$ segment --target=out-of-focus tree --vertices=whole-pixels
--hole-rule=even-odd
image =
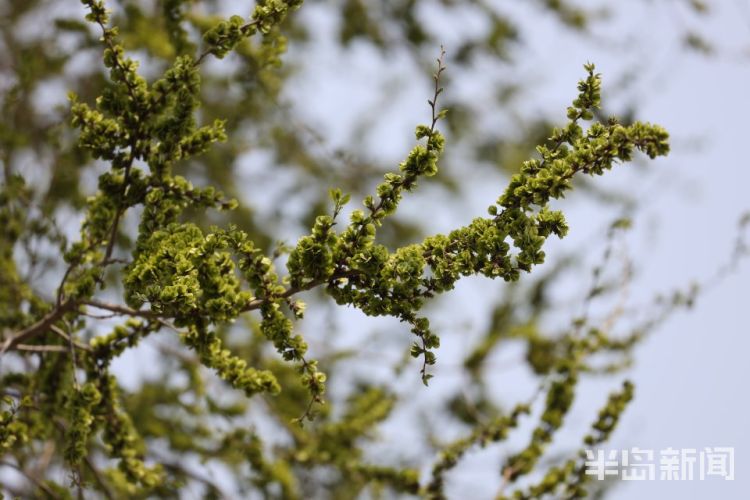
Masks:
[[[524,445],[510,453],[498,473],[499,497],[582,496],[588,485],[582,449],[547,464],[541,461],[554,435],[563,425],[581,377],[612,375],[628,364],[632,347],[677,307],[691,304],[694,290],[642,309],[641,321],[614,335],[620,309],[595,319],[589,312],[590,302],[618,294],[628,279],[628,265],[614,282],[605,274],[625,218],[612,223],[601,264],[593,273],[579,314],[552,333],[544,319],[560,311],[549,302],[548,289],[575,259],[564,258],[540,272],[546,238],[568,232],[563,214],[549,205],[571,190],[599,194],[594,177],[642,152],[652,159],[668,152],[666,131],[628,116],[620,122],[600,110],[601,78],[588,63],[565,119],[532,121],[513,135],[481,126],[491,115],[524,101],[519,82],[494,82],[497,91],[490,102],[449,95],[451,81],[481,72],[479,61],[512,65],[533,27],[514,21],[513,8],[484,1],[307,2],[271,0],[245,4],[187,0],[84,2],[9,1],[0,6],[1,157],[4,181],[0,190],[0,479],[4,493],[25,497],[178,497],[191,488],[209,497],[349,498],[395,492],[442,499],[450,482],[449,473],[472,448],[506,441],[517,426],[536,422]],[[386,167],[360,144],[333,149],[284,96],[295,93],[294,79],[315,71],[305,65],[305,54],[320,49],[310,33],[316,18],[303,15],[308,6],[335,20],[338,48],[362,44],[382,55],[406,54],[417,70],[405,80],[421,86],[420,74],[432,75],[426,124],[416,127],[416,144],[398,168]],[[409,397],[409,373],[426,385],[438,366],[439,333],[428,322],[430,299],[449,292],[459,279],[473,274],[508,282],[485,332],[462,363],[463,389],[428,409]],[[401,200],[421,185],[434,182],[448,199],[460,193],[462,176],[438,174],[438,162],[447,146],[447,158],[499,167],[510,179],[485,216],[463,221],[450,234],[429,236],[429,214],[407,220],[394,215]],[[489,356],[503,340],[522,342],[537,388],[523,401],[508,402],[487,384]],[[581,9],[562,1],[537,1],[525,7],[587,37],[590,24],[614,12]],[[607,398],[580,446],[589,449],[607,440],[634,391],[626,381]],[[370,316],[391,316],[403,324],[394,347],[352,325],[333,320],[339,304],[351,306]],[[379,447],[381,423],[402,420],[419,461]],[[435,62],[443,37],[439,17],[478,19],[481,29],[451,34],[459,42]],[[349,127],[352,142],[381,120],[375,112]],[[437,425],[457,426],[466,436],[449,442],[430,430]],[[133,349],[155,362],[143,367],[136,357],[116,367],[119,357]],[[122,382],[128,371],[145,373],[129,391]],[[339,338],[361,338],[358,349],[341,348]],[[314,325],[312,349],[299,332]],[[696,34],[687,34],[691,47],[708,47]],[[627,191],[602,202],[630,203]],[[288,44],[296,47],[290,61],[282,63]]]

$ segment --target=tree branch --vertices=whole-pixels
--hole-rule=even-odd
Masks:
[[[94,299],[89,299],[82,301],[82,304],[100,309],[109,311],[118,315],[126,315],[136,317],[141,317],[147,319],[154,319],[163,317],[160,314],[152,311],[135,309],[122,305],[101,301]]]
[[[72,300],[67,300],[54,308],[40,320],[14,335],[10,337],[4,342],[0,348],[0,356],[24,341],[31,338],[39,333],[49,330],[54,323],[62,318],[64,314],[75,308],[76,302]]]

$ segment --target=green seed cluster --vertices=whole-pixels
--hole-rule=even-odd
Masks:
[[[208,56],[253,58],[259,70],[278,65],[286,44],[278,28],[301,1],[259,0],[248,20],[239,16],[203,23],[203,51],[197,54],[184,25],[186,0],[160,2],[174,58],[152,82],[139,74],[137,62],[128,57],[102,0],[83,0],[89,20],[100,33],[108,81],[99,96],[88,103],[71,93],[71,123],[78,131],[78,148],[108,167],[99,177],[97,193],[80,203],[85,210],[79,240],[54,239],[64,252],[64,276],[51,301],[34,296],[18,274],[12,252],[26,224],[36,233],[52,233],[41,217],[32,216],[24,179],[11,176],[0,190],[0,304],[0,326],[5,331],[0,356],[13,352],[34,356],[32,375],[9,369],[3,372],[0,423],[0,453],[35,450],[37,444],[60,441],[61,459],[78,489],[92,488],[118,498],[167,496],[180,486],[167,479],[175,475],[184,481],[191,476],[177,465],[152,461],[148,446],[160,439],[202,458],[252,466],[251,483],[270,497],[302,498],[297,470],[332,472],[344,479],[341,497],[373,487],[443,499],[445,476],[472,448],[502,441],[532,409],[529,403],[480,422],[464,437],[443,448],[426,485],[412,466],[370,464],[361,445],[392,413],[397,397],[385,388],[362,382],[336,413],[324,405],[327,378],[296,326],[306,309],[298,294],[318,288],[337,304],[352,306],[371,316],[393,316],[407,325],[414,336],[408,354],[421,360],[421,380],[427,385],[440,340],[422,311],[427,300],[453,289],[460,278],[476,275],[513,282],[545,259],[544,244],[551,235],[562,237],[569,231],[563,214],[549,205],[572,189],[575,175],[598,176],[640,151],[652,158],[668,153],[667,132],[654,124],[593,121],[600,104],[601,79],[589,64],[567,115],[568,122],[537,149],[538,157],[526,161],[485,215],[463,226],[390,251],[378,233],[418,184],[436,175],[447,142],[436,126],[448,115],[438,107],[445,58],[438,59],[430,123],[415,128],[416,145],[344,222],[339,215],[351,197],[338,189],[330,190],[331,213],[318,213],[308,234],[301,235],[285,260],[267,254],[265,244],[238,226],[215,227],[190,219],[195,213],[237,209],[239,204],[211,186],[197,187],[178,171],[227,139],[227,121],[202,114],[200,65]],[[528,341],[530,362],[536,373],[549,378],[542,415],[527,446],[510,457],[501,472],[509,484],[534,469],[571,408],[579,375],[591,369],[586,358],[601,351],[627,351],[640,334],[619,341],[592,327],[585,336],[553,343],[530,325],[516,336]],[[119,355],[156,333],[177,337],[192,355],[173,360],[190,381],[183,390],[146,382],[140,395],[127,394],[109,370]],[[250,428],[227,430],[220,447],[210,445],[206,423],[245,416],[250,396],[281,418],[292,443],[277,453]],[[559,491],[578,495],[585,480],[579,460],[553,470],[522,499]],[[607,439],[633,393],[628,384],[602,410],[585,443],[593,446]],[[220,401],[204,388],[205,370],[233,388],[234,401]],[[98,319],[103,315],[127,318],[106,334],[94,336]],[[466,363],[476,375],[498,337],[494,337]],[[118,265],[115,292],[124,300],[112,304],[99,299]],[[251,347],[237,347],[228,332],[242,322]],[[65,488],[50,481],[38,491],[64,494]],[[137,235],[130,234],[126,222],[136,219]],[[276,359],[258,355],[266,346]],[[317,417],[310,429],[297,424]],[[169,415],[157,407],[168,400]],[[173,429],[192,429],[188,436]],[[220,497],[215,484],[207,489]]]

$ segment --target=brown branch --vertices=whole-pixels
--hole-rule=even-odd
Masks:
[[[133,163],[137,155],[136,146],[139,138],[134,134],[130,134],[130,149],[128,161],[124,168],[125,171],[122,189],[120,195],[118,206],[113,220],[112,226],[102,262],[102,271],[98,280],[99,282],[103,281],[104,273],[107,267],[112,261],[110,260],[114,247],[120,220],[127,207],[122,203],[129,186],[130,174]],[[135,83],[130,80],[126,77],[127,73],[120,59],[117,55],[113,32],[107,28],[98,18],[97,23],[100,27],[102,31],[102,40],[106,46],[115,56],[113,59],[113,65],[118,69],[122,76],[119,83],[124,83],[130,98],[134,103],[138,102]],[[137,130],[135,126],[133,130]]]
[[[176,474],[183,474],[188,478],[203,484],[209,488],[213,489],[218,493],[220,498],[228,498],[225,491],[216,483],[212,479],[190,469],[179,461],[172,461],[163,456],[161,457],[157,457],[158,462],[165,468]]]
[[[137,138],[131,135],[129,158],[125,168],[122,187],[120,195],[118,199],[117,208],[112,224],[104,256],[101,262],[102,269],[98,279],[99,283],[104,282],[104,274],[108,265],[115,261],[111,259],[114,248],[120,221],[127,208],[124,203],[124,198],[128,191],[130,179],[131,170],[136,157],[136,150]]]
[[[96,482],[99,486],[102,492],[107,499],[112,500],[114,497],[111,491],[101,476],[100,472],[96,469],[94,465],[88,457],[84,456],[84,462],[86,466],[92,474]]]
[[[35,464],[32,474],[34,477],[39,478],[44,477],[49,466],[54,456],[56,448],[55,440],[50,440],[45,442],[42,452],[37,464]]]
[[[147,310],[139,310],[118,304],[110,303],[93,299],[89,299],[82,301],[82,304],[109,311],[118,315],[126,315],[136,317],[141,317],[147,319],[153,319],[163,317],[158,313]]]
[[[246,312],[259,309],[266,303],[276,299],[286,299],[298,293],[308,291],[321,285],[335,281],[339,279],[352,277],[360,273],[359,271],[355,270],[335,272],[330,276],[311,281],[297,287],[291,287],[284,292],[269,298],[260,299],[258,298],[252,300],[242,308],[240,312]]]
[[[76,302],[68,300],[55,307],[40,320],[7,339],[0,348],[0,357],[9,350],[28,339],[44,331],[50,330],[51,326],[56,322],[62,318],[64,314],[75,308]]]
[[[72,262],[67,268],[62,278],[57,290],[56,299],[56,306],[59,307],[63,300],[64,288],[66,282],[70,274],[78,264],[78,262]]]
[[[164,316],[156,312],[131,308],[123,305],[106,302],[95,299],[89,299],[78,301],[67,299],[40,320],[7,339],[0,348],[0,356],[7,351],[15,348],[26,340],[44,331],[51,330],[69,343],[72,339],[61,329],[54,326],[55,322],[61,319],[64,314],[72,310],[79,305],[85,305],[112,312],[116,315],[124,315],[158,321],[166,326],[171,326],[164,321]],[[298,287],[291,287],[284,292],[271,298],[255,299],[246,304],[239,312],[246,312],[259,309],[266,303],[275,299],[285,299],[301,292],[310,290],[325,283],[357,275],[358,271],[351,270],[347,272],[334,273],[329,277],[311,281]],[[58,346],[31,346],[25,345],[18,350],[45,352],[59,352]],[[90,352],[91,348],[87,345],[75,342],[75,347]]]
[[[310,290],[325,283],[330,280],[337,279],[333,276],[330,278],[314,280],[298,287],[294,287],[287,289],[284,293],[274,296],[273,299],[286,298],[301,292]],[[256,298],[248,303],[248,304],[241,309],[241,312],[245,312],[258,309],[271,300],[272,299],[258,299]]]
[[[36,352],[55,352],[66,353],[69,351],[69,347],[60,345],[38,345],[18,344],[14,346],[15,350],[23,351]]]

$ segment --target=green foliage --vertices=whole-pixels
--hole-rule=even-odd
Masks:
[[[569,413],[580,377],[596,372],[595,355],[616,353],[626,357],[633,345],[664,317],[659,314],[626,337],[618,337],[582,318],[556,338],[540,328],[546,285],[555,274],[534,278],[530,295],[519,291],[529,272],[545,261],[545,243],[550,236],[564,237],[569,229],[562,212],[550,206],[574,189],[576,178],[599,176],[641,152],[652,159],[669,153],[667,131],[644,122],[599,121],[601,78],[588,63],[564,125],[554,129],[518,169],[487,213],[447,233],[418,238],[395,218],[402,200],[428,181],[448,184],[437,168],[450,142],[437,127],[444,124],[455,133],[461,111],[442,107],[446,52],[437,59],[428,123],[415,127],[416,143],[397,168],[384,174],[372,193],[362,193],[374,175],[345,175],[328,185],[327,172],[276,105],[286,76],[280,64],[287,42],[282,31],[304,46],[305,39],[292,15],[303,1],[257,0],[251,16],[222,19],[192,9],[193,1],[158,1],[153,12],[136,2],[125,2],[122,11],[109,12],[102,1],[83,0],[91,28],[76,19],[59,19],[55,28],[79,38],[79,50],[97,48],[101,64],[86,82],[73,85],[67,119],[75,131],[41,139],[0,126],[0,139],[5,149],[54,150],[58,164],[48,192],[41,195],[33,177],[14,172],[11,155],[3,156],[4,182],[0,189],[0,346],[1,378],[0,449],[4,464],[22,471],[34,469],[39,449],[50,450],[39,479],[32,475],[23,496],[136,498],[179,497],[187,485],[201,484],[206,497],[230,496],[224,488],[276,498],[348,498],[385,491],[445,499],[448,474],[472,448],[500,444],[531,414],[537,396],[504,412],[486,398],[482,375],[488,356],[503,338],[526,342],[528,363],[540,379],[541,416],[526,447],[509,456],[501,472],[507,485],[538,470],[543,454]],[[370,380],[352,379],[343,396],[326,388],[329,379],[349,381],[340,364],[348,353],[321,349],[300,334],[306,305],[298,296],[309,291],[310,310],[324,310],[333,303],[405,322],[413,336],[405,354],[419,360],[420,379],[428,385],[441,339],[431,326],[425,306],[469,275],[504,279],[510,293],[496,311],[489,332],[464,363],[480,396],[474,405],[455,404],[450,416],[469,427],[465,436],[441,446],[429,477],[419,475],[424,463],[372,460],[367,447],[404,398],[397,390]],[[241,195],[232,165],[243,151],[240,130],[249,123],[262,132],[281,168],[291,162],[302,180],[313,178],[321,192],[302,218],[310,223],[292,246],[271,244],[278,237],[272,224],[263,225]],[[416,18],[416,2],[345,2],[341,41],[365,38],[384,48],[392,42],[373,13],[383,9],[411,46],[436,47],[431,34]],[[587,479],[579,453],[512,497],[536,498],[546,493],[582,497]],[[142,381],[135,392],[126,391],[113,366],[121,355],[146,343],[163,355],[163,379]],[[493,12],[488,36],[457,49],[457,68],[479,52],[503,55],[517,33],[508,20]],[[606,441],[634,393],[628,382],[605,404],[583,444],[593,446]],[[36,237],[52,247],[50,268],[60,273],[40,284],[24,274],[19,250]],[[36,62],[16,89],[25,107],[33,86],[61,68],[49,61]],[[562,2],[540,2],[572,28],[584,29],[586,14]],[[67,206],[81,215],[80,236],[69,242],[53,221]],[[226,466],[236,484],[220,485],[190,463]],[[226,58],[241,69],[227,77],[210,73],[206,61]],[[89,196],[80,188],[82,172],[91,175],[95,164],[98,189]],[[147,71],[140,72],[136,50],[149,54]],[[349,202],[362,194],[361,206],[342,216]],[[69,471],[70,483],[60,483],[53,469]],[[523,316],[516,301],[528,299],[529,314]],[[671,302],[670,308],[689,304],[691,296]],[[23,15],[24,5],[14,5],[14,15]],[[47,130],[37,122],[28,131]]]

